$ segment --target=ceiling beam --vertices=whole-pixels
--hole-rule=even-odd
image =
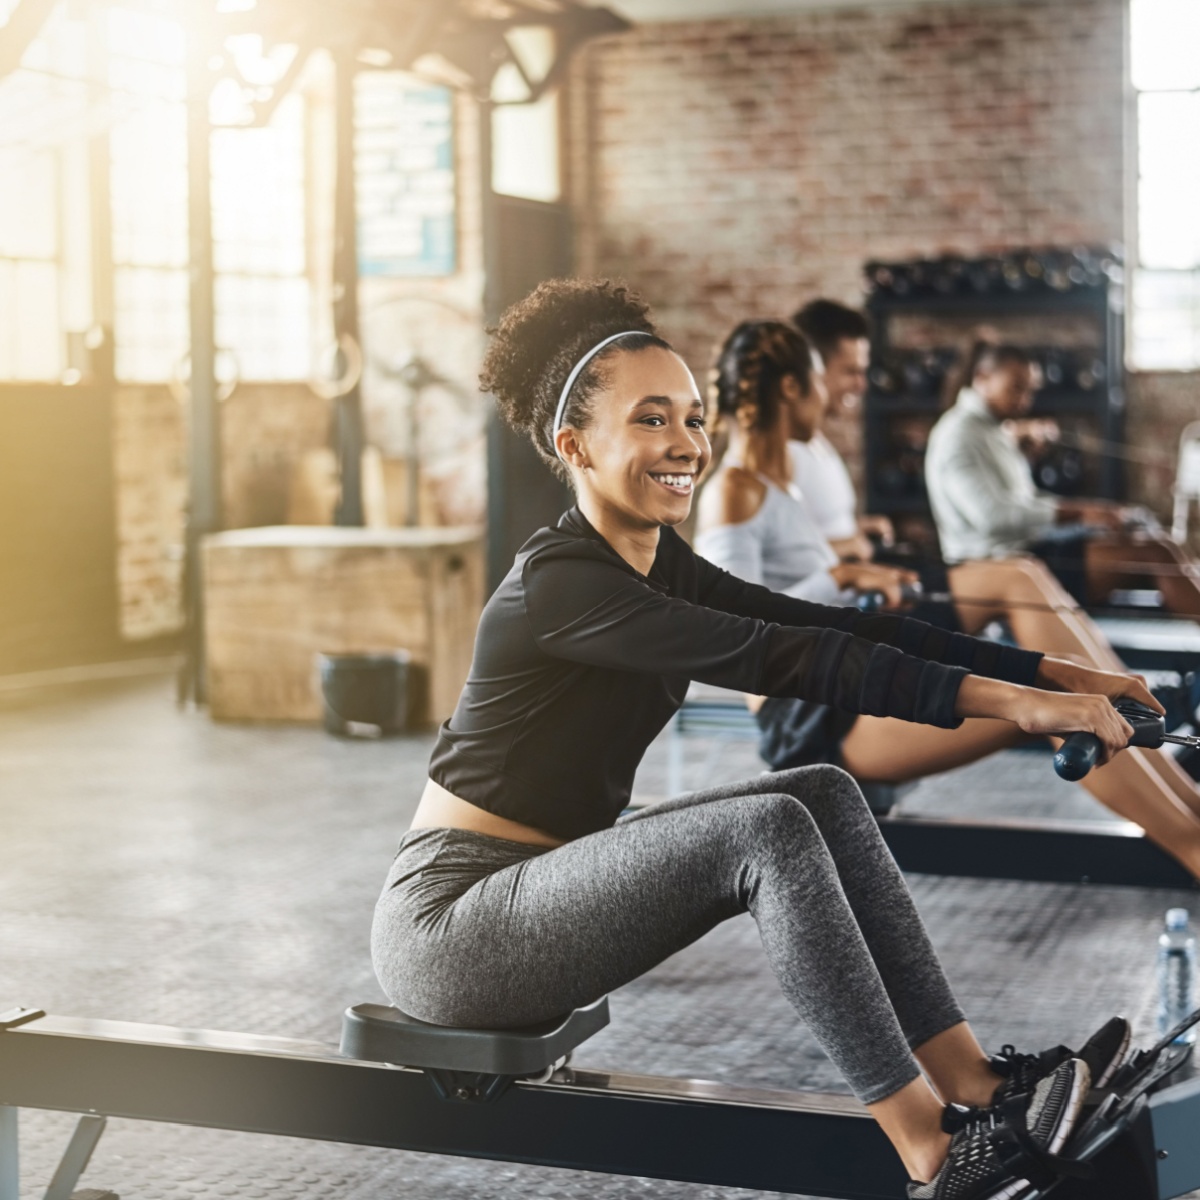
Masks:
[[[55,5],[56,0],[20,0],[5,25],[0,28],[0,80],[19,68],[23,53],[37,37]]]
[[[750,19],[797,14],[810,11],[854,8],[869,10],[934,3],[967,5],[983,3],[988,0],[603,0],[604,4],[634,23],[681,22],[745,18]]]

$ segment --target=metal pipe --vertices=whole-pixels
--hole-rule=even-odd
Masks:
[[[358,303],[358,258],[355,161],[355,79],[357,67],[355,52],[350,48],[341,48],[335,54],[336,153],[333,280],[333,311],[335,336],[340,344],[346,337],[361,345]],[[347,392],[336,400],[335,430],[340,473],[341,492],[335,513],[335,525],[361,528],[365,523],[362,487],[362,458],[365,441],[360,379]]]
[[[68,1146],[61,1159],[43,1200],[72,1200],[75,1187],[88,1164],[107,1123],[107,1117],[94,1114],[84,1114],[79,1120]]]
[[[1050,440],[1076,449],[1133,462],[1155,465],[1175,465],[1178,460],[1176,455],[1160,451],[1140,449],[1128,442],[1113,441],[1074,430],[1060,429],[1058,435]]]
[[[218,531],[222,526],[220,429],[215,370],[215,324],[211,184],[208,68],[209,46],[205,37],[195,33],[188,38],[187,71],[189,298],[190,377],[188,384],[188,492],[184,576],[187,613],[187,662],[180,688],[181,698],[203,703],[206,697],[206,660],[201,543],[206,534]]]
[[[91,258],[91,318],[98,335],[93,340],[97,343],[91,350],[89,365],[98,382],[111,387],[115,382],[115,352],[114,348],[115,302],[111,185],[111,137],[107,126],[92,130],[87,140]],[[95,0],[87,8],[87,66],[89,103],[98,110],[104,102],[109,65],[107,26],[108,9]]]
[[[20,1200],[19,1175],[19,1113],[16,1107],[0,1104],[0,1200]]]

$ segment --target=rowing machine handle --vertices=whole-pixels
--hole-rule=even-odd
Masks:
[[[855,607],[865,613],[872,613],[880,611],[886,606],[887,600],[886,594],[878,589],[859,593],[855,601]],[[924,599],[925,595],[922,587],[919,583],[903,585],[901,589],[901,603],[906,606],[914,604]]]
[[[1077,781],[1086,776],[1099,760],[1102,748],[1099,738],[1090,733],[1078,732],[1068,736],[1054,756],[1054,766],[1058,776],[1070,781]],[[1127,745],[1156,748],[1163,744],[1165,729],[1164,718],[1152,710],[1132,701],[1121,700],[1114,706],[1133,728],[1134,734]]]
[[[1102,749],[1102,742],[1092,733],[1076,732],[1067,737],[1054,756],[1054,769],[1061,778],[1073,782],[1083,779],[1098,762]]]

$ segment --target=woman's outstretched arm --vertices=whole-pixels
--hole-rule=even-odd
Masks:
[[[741,579],[697,556],[693,556],[698,578],[698,592],[701,604],[721,611],[775,623],[783,626],[836,629],[881,645],[888,645],[929,662],[968,668],[972,673],[1026,685],[1034,685],[1043,656],[1039,653],[950,632],[906,616],[888,613],[864,613],[854,608],[818,604],[779,593]]]
[[[975,675],[1056,691],[1103,695],[1114,700],[1122,696],[1163,711],[1141,676],[1088,668],[1071,661],[959,633],[953,633],[909,617],[888,613],[862,613],[856,609],[813,603],[748,583],[697,556],[696,561],[701,574],[703,603],[719,609],[781,624],[840,629],[869,641],[895,646],[908,654],[934,662],[965,667]]]
[[[672,594],[607,556],[585,550],[581,553],[535,555],[526,561],[523,573],[525,616],[537,647],[548,655],[580,664],[688,679],[755,694],[809,699],[846,710],[950,727],[958,723],[954,702],[967,669],[905,654],[897,647],[860,638],[831,626],[787,626],[702,605]],[[841,610],[810,606],[826,613]]]

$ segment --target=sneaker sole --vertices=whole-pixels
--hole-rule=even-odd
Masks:
[[[1090,1085],[1084,1087],[1078,1072],[1072,1080],[1072,1089],[1063,1108],[1058,1124],[1046,1148],[1047,1152],[1053,1154],[1061,1150],[1074,1131],[1082,1111]],[[1028,1180],[1016,1179],[989,1195],[985,1200],[1017,1200],[1021,1197],[1033,1193],[1035,1189]]]
[[[1123,1042],[1098,1080],[1094,1079],[1091,1085],[1093,1089],[1102,1089],[1110,1083],[1113,1077],[1126,1058],[1132,1039],[1132,1029],[1127,1026]]]
[[[1087,1093],[1091,1085],[1088,1079],[1086,1086],[1078,1071],[1072,1081],[1072,1088],[1057,1125],[1046,1147],[1048,1153],[1055,1154],[1065,1145],[1076,1125],[1083,1108]]]
[[[1090,1078],[1087,1085],[1083,1087],[1083,1080],[1078,1072],[1073,1077],[1071,1091],[1064,1105],[1057,1125],[1046,1148],[1048,1153],[1057,1153],[1066,1143],[1079,1120],[1090,1085]],[[1019,1200],[1035,1190],[1029,1180],[1013,1178],[977,1200]],[[1083,1072],[1087,1073],[1087,1066],[1083,1063]]]

